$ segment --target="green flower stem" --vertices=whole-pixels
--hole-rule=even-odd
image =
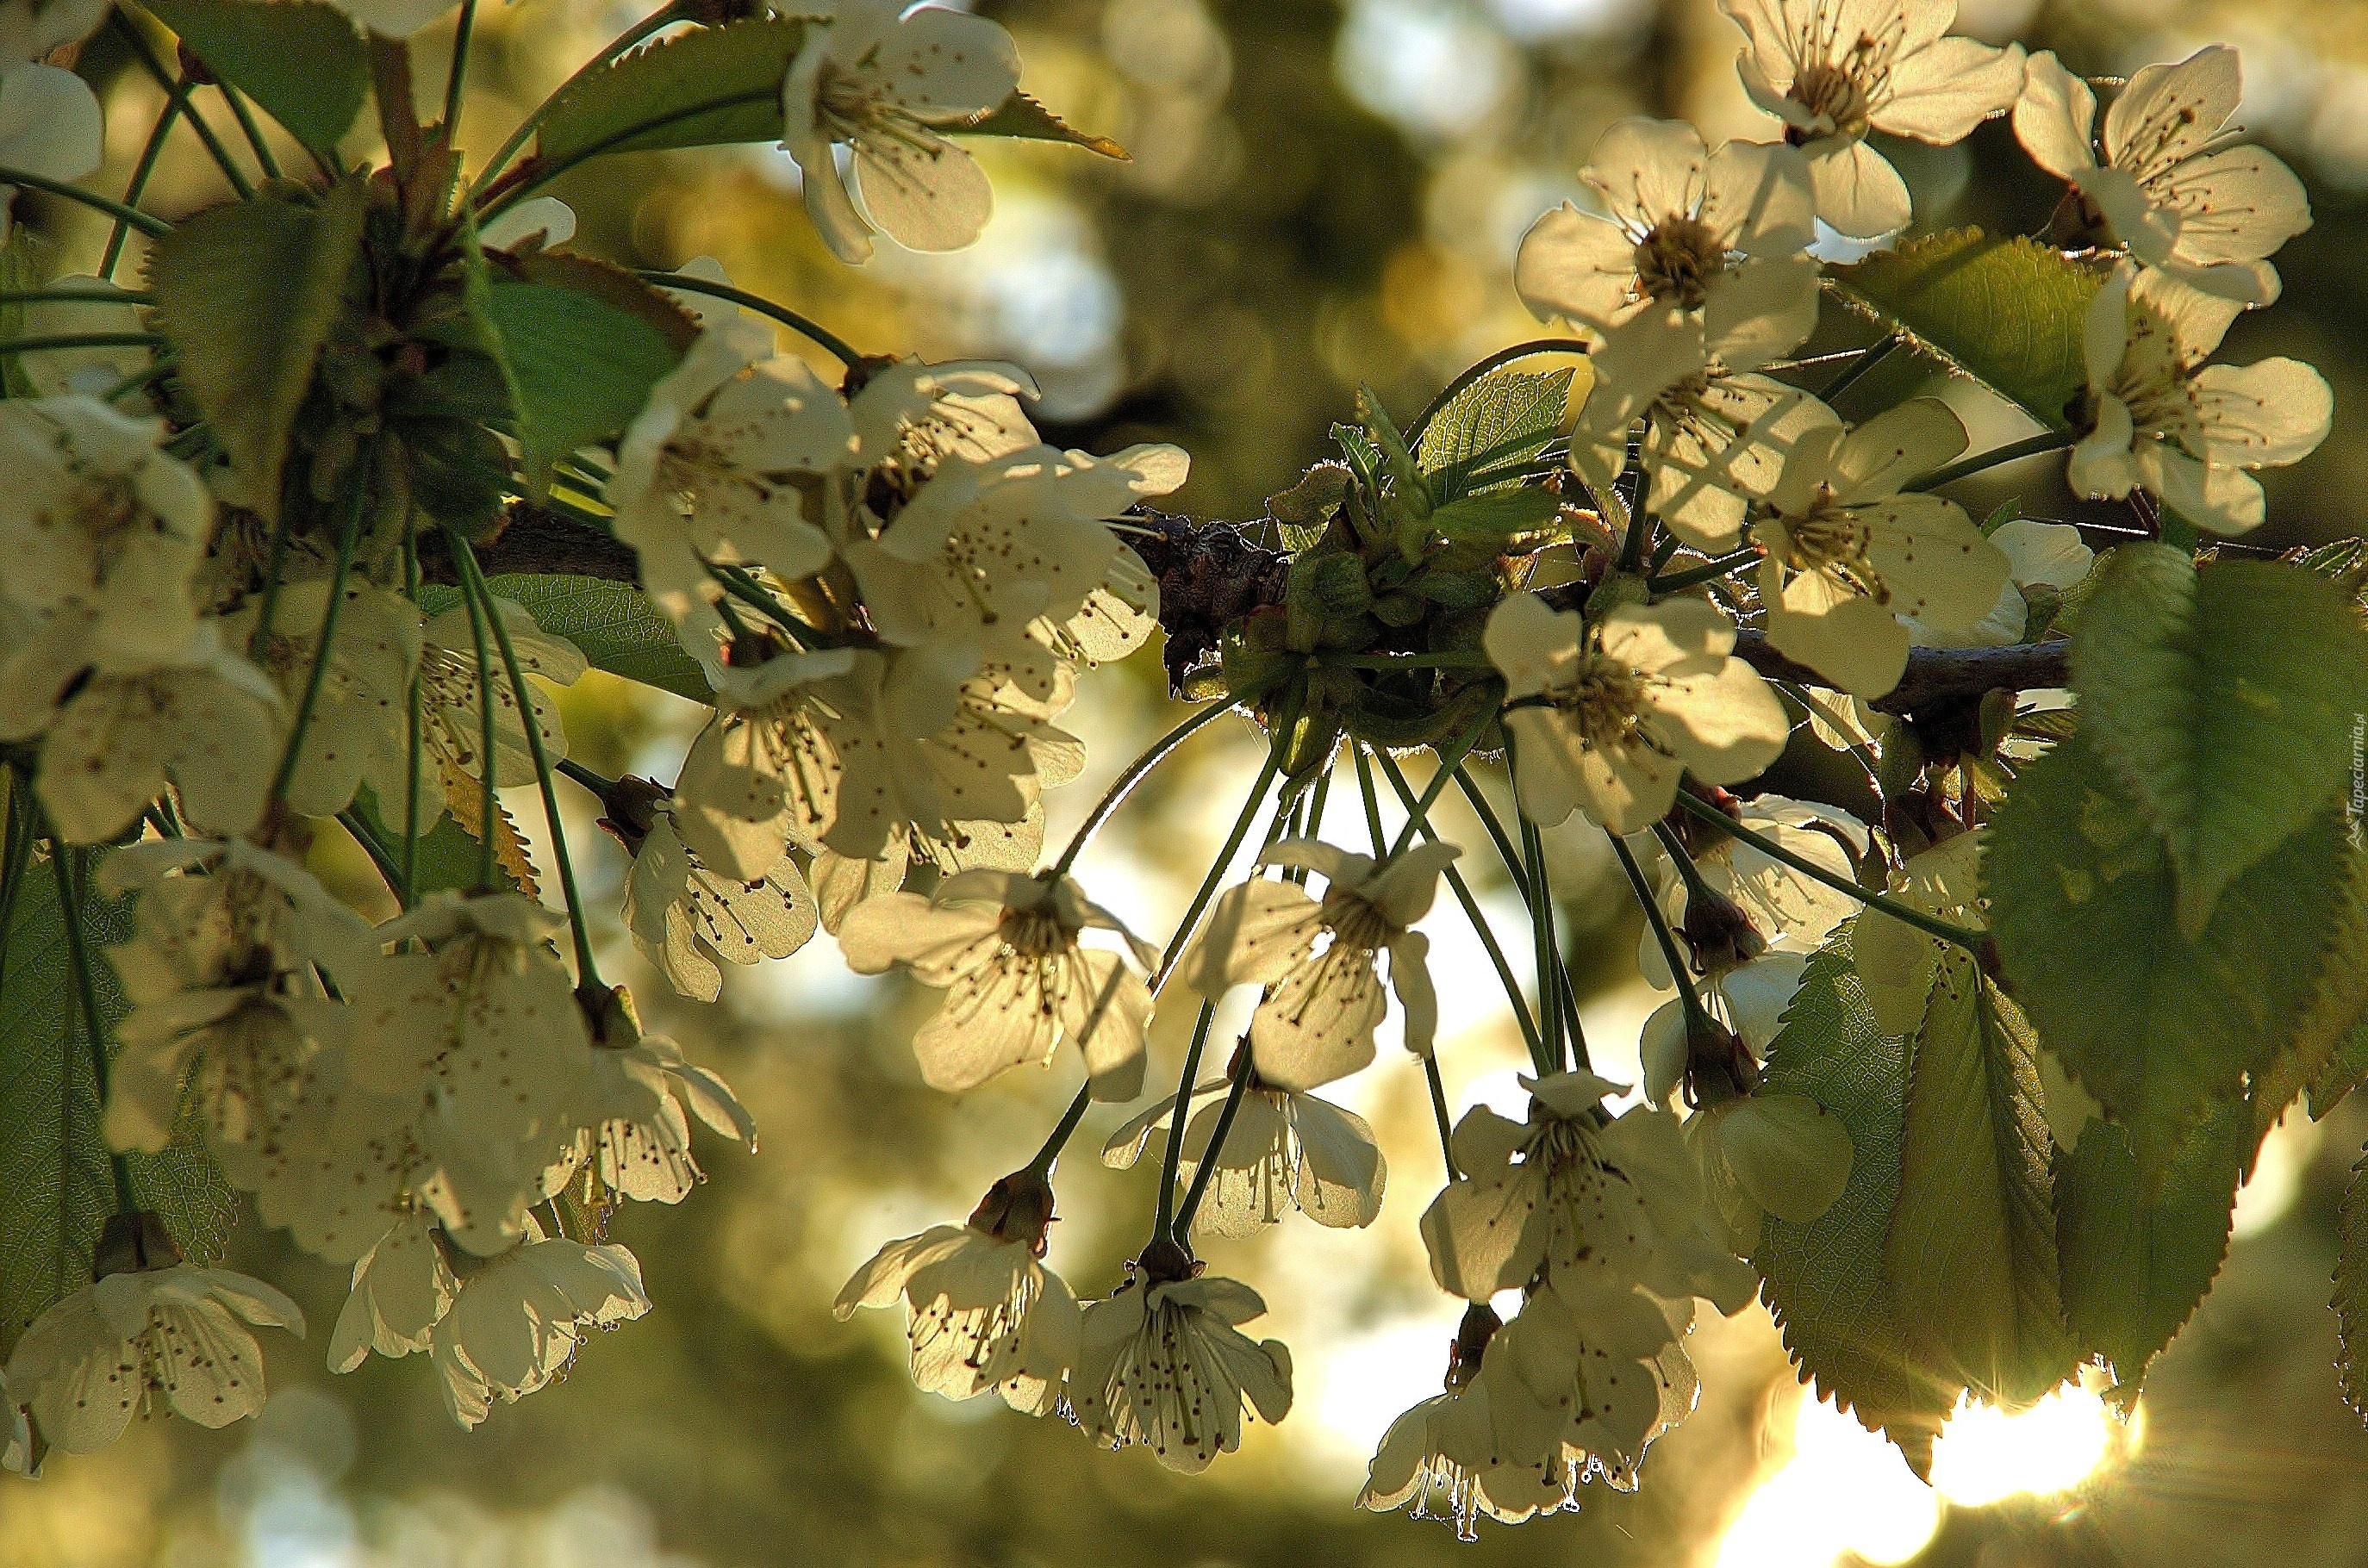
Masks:
[[[145,143],[127,185],[125,203],[135,208],[143,194],[172,129],[187,108],[187,94],[179,94],[168,100]],[[121,258],[131,225],[119,215],[114,224],[98,269],[99,277],[111,279]]]
[[[391,890],[408,906],[410,901],[404,895],[410,880],[400,860],[356,809],[349,807],[336,812],[336,819],[363,848]]]
[[[226,83],[218,83],[218,88],[240,127],[256,160],[258,166],[267,179],[278,179],[285,177],[265,135],[242,95]]]
[[[1452,1150],[1452,1129],[1450,1111],[1444,1092],[1442,1079],[1434,1051],[1422,1059],[1431,1105],[1439,1134],[1446,1179],[1452,1181],[1460,1176]]]
[[[1503,866],[1525,903],[1529,897],[1527,876],[1519,851],[1467,766],[1460,766],[1455,771],[1458,787],[1494,843]]]
[[[1390,851],[1392,856],[1403,854],[1411,844],[1418,829],[1428,827],[1429,812],[1464,759],[1497,716],[1493,708],[1484,710],[1447,750],[1438,755],[1436,770],[1417,801],[1409,808],[1409,816]]]
[[[493,676],[484,607],[474,593],[467,591],[467,573],[462,570],[463,601],[468,610],[474,647],[480,723],[480,779],[482,813],[479,836],[478,892],[496,891],[495,840],[499,811],[496,794]],[[448,533],[457,561],[466,542]],[[520,717],[523,728],[533,729],[533,714],[530,709]]]
[[[1833,377],[1818,392],[1819,400],[1830,403],[1876,368],[1905,342],[1903,336],[1895,330],[1858,353],[1850,364]]]
[[[1055,879],[1066,875],[1089,839],[1149,773],[1185,739],[1231,710],[1231,703],[1212,702],[1198,710],[1156,740],[1115,779],[1077,828],[1050,873]]]
[[[1515,344],[1483,358],[1451,381],[1418,415],[1406,430],[1404,439],[1409,449],[1417,446],[1429,425],[1454,396],[1495,369],[1526,358],[1554,353],[1585,357],[1588,351],[1587,344],[1577,339],[1535,339]]]
[[[1675,593],[1727,577],[1756,563],[1763,553],[1756,547],[1748,547],[1667,577],[1655,576],[1647,582],[1648,591],[1656,597]]]
[[[366,463],[355,484],[339,537],[338,549],[313,658],[288,740],[272,781],[268,798],[282,802],[301,759],[301,753],[335,650],[335,639],[360,531],[360,515],[370,490],[370,464]]]
[[[1987,933],[1957,926],[1866,888],[1787,849],[1767,836],[1739,825],[1713,805],[1681,789],[1677,797],[1678,803],[1699,818],[1793,869],[1926,933],[1978,955],[1987,939]]]
[[[5,978],[5,966],[17,908],[28,873],[35,827],[30,773],[11,767],[7,772],[8,796],[5,839],[0,844],[0,978]]]
[[[1171,1238],[1175,1235],[1176,1185],[1180,1165],[1185,1129],[1190,1112],[1190,1090],[1196,1080],[1213,1019],[1215,1000],[1204,999],[1199,1010],[1193,1034],[1186,1054],[1170,1121],[1169,1134],[1165,1153],[1153,1239]]]
[[[108,1097],[111,1062],[104,1037],[105,1027],[83,925],[84,903],[79,886],[86,852],[68,848],[52,835],[51,860],[60,900],[61,924],[74,983],[68,998],[69,1012],[78,1014],[91,1062],[97,1100],[103,1110]],[[115,1153],[111,1162],[119,1213],[132,1213],[138,1210],[125,1158]]]
[[[509,631],[495,609],[493,597],[465,538],[456,530],[446,531],[451,551],[470,591],[479,598],[504,661],[535,768],[554,862],[558,871],[573,938],[579,987],[598,989],[601,983],[590,939],[587,920],[572,866],[553,779],[525,673],[517,656]],[[494,776],[490,750],[486,758],[488,780]],[[486,827],[490,843],[493,824],[489,818]],[[490,701],[482,704],[490,711]]]
[[[400,862],[401,876],[396,892],[405,910],[416,903],[416,847],[420,835],[421,790],[424,758],[423,676],[416,662],[406,690],[406,766],[404,835]],[[403,539],[403,561],[405,596],[416,605],[421,585],[416,530],[406,526]]]
[[[464,0],[461,6],[444,97],[440,130],[441,140],[448,148],[454,143],[462,106],[466,73],[472,44],[477,0]]]
[[[1949,465],[1904,486],[1905,492],[1915,493],[1933,491],[1989,469],[2025,458],[2071,448],[2079,437],[2071,430],[2045,430]]]
[[[678,4],[670,4],[646,17],[606,45],[530,112],[502,144],[471,186],[470,201],[481,200],[486,190],[533,136],[556,102],[575,84],[598,73],[647,38],[686,17],[687,10]]]
[[[1304,820],[1294,829],[1294,835],[1320,840],[1333,778],[1333,768],[1327,766],[1318,776],[1313,789],[1306,797]],[[1298,867],[1286,870],[1285,879],[1304,887],[1309,875],[1309,868]]]
[[[1173,1229],[1165,1233],[1180,1244],[1188,1233],[1205,1192],[1220,1163],[1221,1154],[1254,1074],[1251,1051],[1244,1046],[1234,1062],[1228,1090],[1206,1152],[1197,1167],[1190,1188],[1177,1210]],[[1178,1110],[1170,1128],[1183,1126],[1186,1108],[1180,1097]]]
[[[124,377],[101,395],[101,402],[111,403],[117,399],[154,385],[171,374],[177,369],[177,357],[170,354],[157,358],[148,368]]]
[[[1531,912],[1534,950],[1533,960],[1539,995],[1538,1006],[1547,1062],[1557,1072],[1565,1065],[1564,1021],[1559,983],[1560,953],[1556,929],[1556,913],[1543,853],[1543,837],[1525,814],[1519,823],[1531,891]]]
[[[1674,980],[1690,1031],[1696,1024],[1708,1022],[1707,1015],[1691,983],[1691,971],[1642,869],[1623,841],[1607,830],[1607,834]]]
[[[633,123],[552,162],[519,164],[506,178],[478,194],[478,220],[481,226],[569,170],[649,132],[720,110],[778,101],[778,87],[735,92],[684,107]]]
[[[863,356],[842,339],[811,319],[767,299],[726,284],[663,270],[641,270],[636,276],[653,284],[723,300],[750,309],[792,329],[834,356],[844,365],[851,366]]]
[[[162,345],[163,339],[155,335],[142,333],[92,333],[25,337],[0,342],[0,355],[18,355],[24,353],[100,347],[138,347],[154,348]]]
[[[1533,1065],[1541,1072],[1548,1071],[1543,1038],[1515,973],[1471,887],[1458,868],[1451,864],[1442,874],[1495,968]],[[1372,754],[1407,810],[1412,811],[1417,797],[1395,761],[1378,749]],[[1528,898],[1526,879],[1516,877],[1525,905]],[[1424,833],[1436,843],[1439,834],[1426,823]],[[1369,806],[1376,814],[1378,806]]]
[[[1082,1119],[1091,1102],[1091,1084],[1082,1085],[1068,1107],[1026,1169],[1041,1177],[1049,1177],[1054,1164],[1066,1143]]]
[[[189,98],[193,85],[185,74],[177,76],[168,70],[137,26],[120,7],[111,14],[110,22],[146,72],[169,97],[183,100],[185,116],[230,186],[241,199],[253,199],[254,187],[215,131]]]
[[[85,190],[71,184],[13,166],[0,165],[0,183],[38,190],[85,205],[110,216],[154,239],[172,232],[169,223],[129,206]]]
[[[1380,812],[1378,797],[1373,779],[1372,766],[1364,746],[1352,743],[1351,749],[1361,794],[1373,856],[1377,860],[1386,856],[1388,838]],[[1406,796],[1410,804],[1413,798],[1409,790]]]
[[[1286,735],[1296,719],[1297,703],[1293,702],[1285,722],[1277,725],[1272,733],[1268,756],[1233,827],[1174,934],[1148,983],[1156,996],[1174,969],[1222,879],[1248,832],[1257,812],[1281,767]]]
[[[558,772],[604,801],[615,786],[615,781],[605,778],[571,758],[562,757],[554,766]]]

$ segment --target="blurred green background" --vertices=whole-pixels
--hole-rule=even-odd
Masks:
[[[565,1381],[465,1435],[448,1422],[422,1359],[329,1378],[320,1360],[343,1280],[250,1225],[233,1261],[286,1284],[314,1317],[307,1343],[267,1335],[274,1398],[260,1423],[217,1434],[159,1422],[102,1456],[54,1459],[40,1483],[0,1483],[0,1568],[727,1565],[1636,1563],[1819,1568],[1827,1563],[2355,1563],[2368,1559],[2368,1439],[2336,1395],[2328,1285],[2337,1197],[2363,1131],[2353,1111],[2279,1132],[2240,1204],[2235,1250],[2219,1287],[2157,1372],[2134,1426],[2115,1428],[2078,1393],[2014,1426],[1975,1420],[1943,1442],[1936,1494],[1845,1419],[1803,1400],[1762,1312],[1701,1326],[1702,1410],[1653,1452],[1635,1496],[1592,1488],[1586,1511],[1456,1544],[1443,1528],[1351,1510],[1370,1448],[1396,1412],[1436,1389],[1458,1308],[1430,1288],[1413,1224],[1440,1176],[1419,1076],[1394,1046],[1343,1096],[1375,1120],[1395,1171],[1375,1229],[1341,1235],[1299,1221],[1206,1254],[1265,1291],[1300,1367],[1294,1414],[1193,1482],[983,1401],[958,1407],[909,1391],[892,1313],[834,1322],[831,1297],[880,1241],[964,1215],[988,1180],[1028,1158],[1071,1090],[1068,1069],[1016,1074],[957,1103],[922,1087],[905,1042],[928,1001],[907,985],[849,977],[826,937],[787,962],[730,975],[721,1008],[676,1005],[609,924],[604,964],[633,983],[655,1024],[734,1081],[763,1129],[758,1153],[709,1150],[710,1182],[680,1209],[629,1210],[615,1231],[643,1260],[655,1312],[589,1345]],[[1533,216],[1567,194],[1599,130],[1626,113],[1691,117],[1715,138],[1770,133],[1734,80],[1735,29],[1702,0],[1030,0],[991,8],[1019,38],[1030,89],[1083,128],[1118,137],[1133,161],[995,143],[996,222],[972,252],[840,267],[807,229],[789,161],[769,148],[609,160],[569,178],[583,251],[646,266],[703,255],[869,350],[1013,358],[1039,375],[1048,434],[1095,449],[1157,437],[1193,453],[1180,510],[1244,518],[1312,460],[1363,381],[1406,413],[1479,354],[1535,333],[1508,286],[1514,245]],[[2115,73],[2222,39],[2245,48],[2248,123],[2305,175],[2317,222],[2279,256],[2286,298],[2230,334],[2230,358],[2291,352],[2317,364],[2337,390],[2335,436],[2308,461],[2271,476],[2272,544],[2352,534],[2368,467],[2353,415],[2368,370],[2359,266],[2368,227],[2368,6],[2293,0],[2218,6],[1976,0],[1964,29],[2058,50],[2077,70]],[[1145,932],[1164,936],[1233,813],[1256,756],[1248,735],[1220,725],[1154,778],[1082,862],[1087,885]],[[461,141],[482,150],[639,9],[572,0],[486,10]],[[1649,996],[1634,976],[1634,914],[1579,833],[1556,845],[1598,1065],[1627,1072]],[[1154,1173],[1104,1171],[1092,1153],[1122,1112],[1097,1111],[1063,1165],[1053,1262],[1083,1295],[1109,1290],[1147,1226]],[[1925,222],[2036,230],[2055,197],[1995,123],[1957,149],[1896,148]],[[1446,903],[1429,919],[1448,1014],[1440,1051],[1452,1098],[1516,1107],[1519,1049],[1479,949]],[[596,768],[671,774],[694,719],[689,706],[594,676],[566,698],[575,751]],[[1154,656],[1089,682],[1071,724],[1092,746],[1089,773],[1050,803],[1054,841],[1166,717]],[[83,61],[108,103],[111,182],[135,159],[159,99],[100,38]],[[19,202],[61,271],[88,267],[99,236],[54,203]],[[622,863],[581,810],[570,824],[594,899],[613,911]],[[201,153],[177,139],[155,189],[167,214],[209,199]],[[2082,517],[2044,460],[2009,476],[2033,516]],[[1918,378],[1896,359],[1844,412],[1861,416]],[[1182,1042],[1162,1019],[1152,1079],[1172,1081]],[[1508,931],[1519,906],[1475,864]],[[1343,797],[1333,834],[1354,845],[1363,832]],[[1976,427],[2012,431],[1959,388]]]

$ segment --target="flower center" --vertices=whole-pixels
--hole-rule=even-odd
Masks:
[[[1640,290],[1650,298],[1692,309],[1702,305],[1711,283],[1726,267],[1725,247],[1712,229],[1696,217],[1671,212],[1636,242],[1634,258]]]
[[[1074,937],[1052,912],[1042,909],[1019,910],[1007,909],[999,920],[999,933],[1005,944],[1019,957],[1033,961],[1063,955],[1075,946]]]
[[[1880,603],[1888,603],[1889,589],[1868,558],[1872,533],[1852,510],[1841,506],[1830,486],[1820,485],[1809,511],[1802,517],[1776,519],[1761,535],[1759,541],[1785,567],[1795,573],[1820,574],[1839,580]]]
[[[1546,703],[1569,720],[1590,746],[1609,749],[1622,744],[1632,736],[1640,720],[1649,680],[1625,663],[1597,652],[1587,655],[1575,677],[1541,694]]]
[[[1863,131],[1869,109],[1868,93],[1849,65],[1820,62],[1803,68],[1786,95],[1811,113],[1827,119],[1839,135]],[[1853,61],[1862,60],[1874,42],[1863,35],[1851,55]],[[1787,131],[1787,140],[1797,145],[1806,136],[1796,128]]]
[[[1326,925],[1333,932],[1335,947],[1345,946],[1371,953],[1387,945],[1395,928],[1370,902],[1344,891],[1337,895],[1327,892],[1321,915]]]

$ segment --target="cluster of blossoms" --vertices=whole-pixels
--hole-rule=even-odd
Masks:
[[[967,1220],[887,1243],[846,1285],[837,1312],[903,1305],[914,1381],[950,1399],[987,1394],[1195,1471],[1292,1405],[1291,1354],[1243,1331],[1267,1306],[1193,1250],[1301,1217],[1335,1229],[1372,1225],[1388,1182],[1374,1128],[1320,1092],[1374,1067],[1390,1006],[1436,1106],[1448,1178],[1420,1222],[1436,1284],[1466,1304],[1442,1392],[1389,1428],[1360,1502],[1508,1523],[1577,1506],[1588,1481],[1632,1487],[1645,1449],[1697,1397],[1685,1340],[1699,1300],[1732,1314],[1752,1299],[1763,1226],[1814,1221],[1844,1192],[1856,1152],[1839,1119],[1805,1095],[1763,1092],[1759,1072],[1812,952],[1862,903],[1972,921],[1981,780],[1890,790],[1881,822],[1748,788],[1806,727],[1874,767],[1904,732],[1880,709],[1922,648],[2032,639],[2092,562],[2076,528],[2027,519],[1985,527],[1935,491],[1966,473],[1967,427],[1942,400],[1916,397],[1855,425],[1782,375],[1819,322],[1818,229],[1877,240],[1911,222],[1911,195],[1869,131],[1951,143],[1998,115],[2067,189],[2050,233],[2099,285],[2085,327],[2088,391],[2060,418],[2076,490],[2146,497],[2214,533],[2261,521],[2257,468],[2298,460],[2328,430],[2326,383],[2299,363],[2205,364],[2236,314],[2275,299],[2270,256],[2308,219],[2292,176],[2221,132],[2238,94],[2227,51],[2140,73],[2109,106],[2051,57],[1953,37],[1951,0],[1732,0],[1745,86],[1782,136],[1710,148],[1690,125],[1630,119],[1607,131],[1583,178],[1600,201],[1546,213],[1520,245],[1516,290],[1591,360],[1565,449],[1452,495],[1379,410],[1299,492],[1328,563],[1219,649],[1227,692],[1133,768],[1048,865],[1042,795],[1083,771],[1084,744],[1059,726],[1083,673],[1149,642],[1160,594],[1122,519],[1185,481],[1185,454],[1161,445],[1096,456],[1042,441],[1015,366],[851,356],[833,386],[712,266],[668,278],[689,346],[613,441],[564,455],[530,501],[631,549],[640,586],[712,686],[712,710],[672,781],[601,778],[572,759],[552,695],[587,669],[584,652],[492,591],[463,530],[359,499],[338,539],[264,515],[163,417],[118,411],[141,367],[93,366],[0,403],[0,707],[15,870],[41,841],[60,877],[134,900],[131,937],[107,950],[129,1009],[94,1051],[112,1149],[154,1153],[189,1129],[266,1221],[352,1274],[329,1363],[425,1353],[462,1426],[552,1381],[588,1335],[649,1310],[638,1261],[605,1236],[622,1202],[678,1203],[700,1181],[690,1122],[753,1149],[748,1114],[598,976],[554,798],[560,775],[595,791],[627,870],[621,924],[677,993],[712,1002],[724,974],[834,932],[849,964],[944,994],[913,1043],[924,1080],[951,1093],[1073,1055],[1083,1085],[1035,1162],[993,1184]],[[780,100],[815,227],[840,257],[967,244],[991,205],[979,167],[948,138],[1011,100],[1019,68],[1008,35],[979,17],[868,0],[810,11]],[[19,1336],[0,1377],[0,1460],[99,1447],[145,1406],[220,1426],[260,1405],[256,1325],[303,1329],[296,1306],[260,1281],[191,1265],[125,1184],[92,1275]],[[1087,838],[1176,739],[1235,705],[1265,722],[1271,750],[1226,850],[1165,949],[1142,939],[1069,874]],[[1645,1026],[1640,1100],[1590,1069],[1557,949],[1545,832],[1607,839],[1647,915],[1643,972],[1675,997]],[[1113,1292],[1084,1301],[1047,1263],[1056,1159],[1088,1108],[1144,1098],[1155,1022],[1196,1014],[1176,1085],[1107,1138],[1112,1166],[1163,1150],[1152,1234]],[[1481,926],[1531,1052],[1524,1119],[1474,1108],[1450,1131],[1426,920],[1444,881]],[[1524,999],[1428,809],[1461,780],[1529,905],[1544,971]],[[1916,1028],[1936,959],[1930,937],[1873,915],[1855,932],[1862,983],[1883,1027]],[[1367,678],[1423,680],[1438,774],[1418,800],[1396,771],[1407,731],[1341,719]],[[376,926],[332,897],[305,862],[332,821],[373,854],[404,908]],[[470,247],[517,266],[570,239],[564,206],[497,205]],[[537,787],[566,914],[544,906],[499,789]],[[416,849],[446,816],[482,851],[474,883],[423,890]],[[1323,841],[1325,796],[1342,760],[1360,771],[1373,853]],[[0,59],[37,56],[79,8],[0,9]],[[350,0],[360,21],[405,38],[450,9],[438,0]],[[1246,986],[1257,1004],[1223,1072],[1201,1074],[1218,1005]],[[1520,849],[1462,768],[1487,751],[1507,758]],[[1218,889],[1271,791],[1275,823],[1247,880]],[[1411,821],[1387,843],[1369,767],[1401,789]],[[460,591],[448,604],[421,585],[434,531]]]

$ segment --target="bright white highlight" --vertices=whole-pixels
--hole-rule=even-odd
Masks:
[[[2018,1415],[2009,1415],[1991,1406],[1961,1406],[1936,1444],[1931,1474],[1935,1489],[1953,1504],[1975,1508],[2021,1493],[2044,1495],[2070,1489],[2098,1467],[2113,1447],[2116,1423],[2099,1394],[2082,1387],[2066,1386]]]
[[[1715,1568],[1827,1568],[1850,1556],[1879,1568],[1905,1562],[1920,1551],[1939,1528],[1941,1496],[1916,1480],[1889,1443],[1826,1403],[1804,1396],[1794,1422],[1794,1456],[1755,1492],[1725,1537]]]

